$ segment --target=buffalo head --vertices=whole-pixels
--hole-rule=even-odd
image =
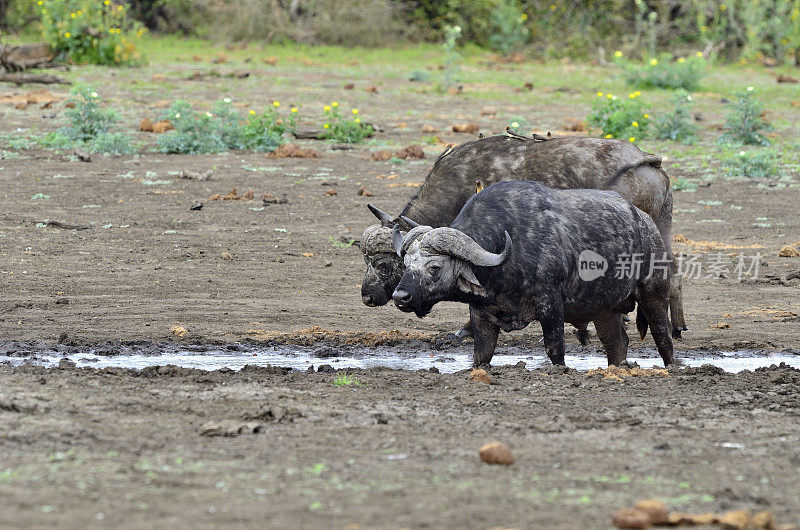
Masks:
[[[393,243],[397,254],[404,259],[405,270],[392,296],[396,306],[404,312],[413,312],[419,317],[426,316],[437,302],[447,300],[467,300],[487,297],[486,291],[473,272],[472,266],[485,267],[495,267],[504,264],[510,256],[513,245],[510,236],[506,231],[504,248],[499,255],[483,249],[473,238],[454,228],[432,228],[428,226],[416,226],[403,236],[398,226],[393,229]]]
[[[392,228],[395,224],[391,216],[369,204],[368,209],[380,220],[380,225],[372,225],[366,228],[361,239],[361,247],[367,267],[362,284],[362,300],[364,304],[371,307],[382,306],[389,302],[392,294],[399,281],[403,271],[403,263],[394,250],[392,242]]]

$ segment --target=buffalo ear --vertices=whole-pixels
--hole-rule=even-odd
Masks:
[[[482,297],[486,297],[487,293],[483,286],[480,283],[469,266],[465,266],[459,275],[457,280],[458,288],[463,292]]]

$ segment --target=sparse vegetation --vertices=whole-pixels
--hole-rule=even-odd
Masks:
[[[630,92],[627,96],[617,96],[610,93],[597,92],[593,111],[587,118],[589,124],[600,128],[604,137],[609,138],[625,139],[632,143],[646,136],[650,115],[644,111],[644,107],[640,99],[641,91]]]
[[[335,101],[328,105],[323,106],[323,127],[326,138],[337,142],[346,143],[358,143],[362,141],[373,134],[374,130],[372,126],[362,122],[359,116],[360,111],[356,108],[352,108],[349,115],[344,115],[340,110],[338,102]]]
[[[755,90],[752,86],[736,93],[737,101],[731,104],[724,127],[725,131],[720,140],[720,142],[750,145],[769,145],[769,141],[762,133],[771,129],[770,125],[763,118],[764,104],[754,98]]]
[[[706,65],[701,52],[697,52],[694,56],[674,58],[671,54],[663,54],[657,58],[653,58],[641,65],[635,65],[627,63],[623,63],[627,83],[635,88],[655,88],[682,89],[688,91],[696,90],[705,72]]]
[[[742,177],[750,179],[760,179],[772,177],[776,174],[777,164],[777,156],[775,152],[769,148],[765,150],[748,152],[743,150],[728,159],[725,164],[728,169],[728,173],[733,176]]]
[[[658,115],[654,122],[655,136],[657,139],[679,141],[687,144],[691,144],[695,142],[697,138],[697,129],[690,111],[690,107],[692,100],[692,96],[685,92],[681,92],[672,99],[675,107],[672,113]]]
[[[333,383],[336,387],[345,386],[360,386],[363,384],[354,376],[349,376],[345,373],[341,372],[337,376]]]

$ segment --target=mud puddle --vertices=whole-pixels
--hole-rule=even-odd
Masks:
[[[382,367],[405,370],[427,370],[434,368],[443,373],[452,373],[470,368],[472,363],[471,346],[442,351],[438,350],[386,347],[370,348],[366,347],[272,346],[243,348],[238,345],[217,347],[192,346],[184,348],[172,346],[161,348],[151,345],[138,352],[136,347],[123,349],[124,353],[109,355],[107,350],[71,348],[66,352],[51,350],[5,352],[0,357],[0,363],[16,366],[31,364],[53,368],[66,359],[81,367],[105,368],[110,367],[141,369],[151,366],[171,365],[212,371],[225,368],[237,371],[247,365],[288,367],[301,372],[327,364],[335,369]],[[800,355],[791,353],[748,351],[715,352],[691,350],[676,352],[676,361],[683,366],[698,366],[710,364],[732,373],[783,363],[800,369]],[[493,366],[515,365],[521,362],[530,370],[548,365],[549,361],[542,351],[519,348],[509,348],[496,354],[492,362]],[[599,351],[574,351],[566,356],[566,366],[580,371],[607,367],[605,356]],[[662,361],[653,350],[643,349],[630,352],[628,361],[644,368],[663,367]]]

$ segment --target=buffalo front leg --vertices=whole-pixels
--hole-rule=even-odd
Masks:
[[[565,365],[564,321],[563,308],[560,303],[552,303],[545,317],[540,320],[546,352],[553,365]]]
[[[601,316],[594,320],[597,335],[603,346],[607,355],[608,365],[618,366],[627,360],[627,349],[629,340],[623,324],[622,314],[616,311],[611,311],[601,315]]]
[[[459,345],[467,338],[472,337],[472,327],[471,320],[466,322],[460,330],[454,333],[450,332],[438,336],[434,338],[433,344],[436,349],[444,349],[450,347],[455,347]]]
[[[486,320],[479,310],[470,307],[470,320],[472,332],[474,340],[473,367],[488,367],[495,351],[499,333],[499,327],[495,324]]]
[[[672,249],[672,208],[673,202],[671,192],[669,192],[666,200],[655,220],[658,229],[663,241],[667,255],[667,259],[670,260],[671,268],[671,273],[669,285],[670,290],[669,301],[669,306],[672,328],[672,336],[675,338],[681,338],[681,333],[688,329],[685,320],[683,308],[682,291],[682,281],[680,276],[679,265],[674,256]]]

